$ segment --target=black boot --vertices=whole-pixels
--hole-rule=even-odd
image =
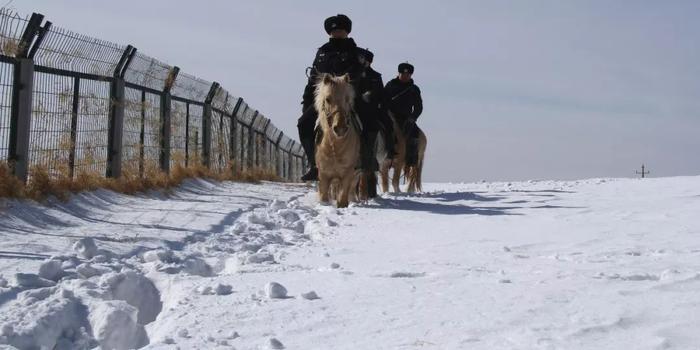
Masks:
[[[377,171],[376,153],[375,148],[377,133],[376,131],[372,132],[368,132],[365,138],[361,144],[361,168],[366,171]]]
[[[417,164],[418,158],[418,139],[416,138],[409,138],[406,142],[406,165],[409,166],[413,166]]]
[[[317,167],[313,166],[301,177],[302,182],[303,181],[317,181],[318,179],[318,171]]]
[[[301,177],[301,181],[314,181],[318,180],[318,170],[315,161],[315,147],[314,140],[306,138],[301,140],[301,143],[307,157],[308,162],[310,166],[309,170]]]
[[[373,173],[368,176],[367,182],[368,194],[369,199],[370,198],[376,198],[377,196],[377,177],[375,173]]]

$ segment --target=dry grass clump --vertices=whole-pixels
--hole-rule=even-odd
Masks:
[[[142,177],[137,169],[124,169],[121,178],[106,178],[100,173],[88,171],[79,172],[72,180],[63,170],[52,175],[44,166],[33,166],[30,172],[31,176],[26,184],[13,176],[9,166],[5,163],[0,163],[0,198],[28,198],[36,200],[41,200],[53,196],[62,200],[67,200],[70,194],[85,191],[91,191],[102,188],[108,189],[119,193],[132,194],[153,190],[170,190],[190,178],[206,178],[221,181],[232,181],[254,183],[265,181],[284,181],[269,169],[258,168],[241,171],[233,171],[234,165],[227,171],[217,172],[200,165],[185,167],[181,165],[174,165],[169,174],[162,171],[154,164],[146,165]]]
[[[11,38],[4,38],[0,37],[0,53],[6,56],[15,57],[19,51],[20,47],[18,41]]]
[[[2,162],[0,165],[0,197],[11,198],[19,198],[24,196],[24,184],[12,174],[12,171],[7,163]]]

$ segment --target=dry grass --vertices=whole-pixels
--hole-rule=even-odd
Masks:
[[[21,181],[12,175],[10,168],[7,163],[0,163],[0,197],[11,197],[9,198],[23,197],[24,195],[23,189],[24,185]]]
[[[18,41],[11,38],[8,38],[0,37],[0,53],[7,56],[14,57],[16,56],[20,49]]]
[[[106,178],[100,174],[93,172],[80,172],[72,179],[61,172],[52,176],[45,167],[36,166],[31,169],[31,179],[25,184],[13,176],[8,165],[0,162],[0,198],[27,198],[37,200],[42,200],[50,196],[63,200],[67,200],[71,193],[75,193],[103,188],[121,193],[132,194],[153,190],[161,190],[170,191],[188,178],[205,178],[220,181],[232,181],[254,183],[262,181],[273,181],[282,182],[283,180],[276,175],[274,171],[266,169],[252,169],[241,172],[233,171],[234,167],[224,172],[216,172],[201,165],[187,167],[175,165],[168,175],[152,165],[146,166],[143,177],[139,177],[139,172],[128,169],[124,169],[122,176],[116,179]]]

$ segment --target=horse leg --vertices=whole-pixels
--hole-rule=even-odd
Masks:
[[[416,165],[409,167],[409,173],[408,177],[409,181],[409,192],[411,193],[415,193],[417,185],[416,184],[417,180],[416,176],[416,172],[417,168]]]
[[[330,201],[330,195],[329,191],[330,191],[331,180],[327,175],[323,174],[319,174],[319,182],[318,186],[319,196],[319,200],[323,203],[329,203]]]
[[[389,166],[385,164],[382,164],[382,167],[380,171],[381,181],[381,185],[383,193],[387,193],[389,190]]]
[[[367,198],[368,188],[367,190],[368,182],[368,177],[366,172],[362,172],[360,175],[357,188],[357,193],[360,200],[366,200]]]
[[[354,182],[353,180],[354,176],[349,176],[347,175],[341,179],[340,187],[340,193],[339,198],[337,202],[337,208],[346,208],[349,203],[349,199],[350,191],[352,191],[352,187]]]
[[[408,184],[407,189],[407,193],[414,193],[415,191],[415,175],[414,166],[407,166],[405,170]]]
[[[423,192],[422,187],[422,176],[423,164],[423,160],[422,156],[419,160],[417,167],[417,172],[416,181],[417,189],[419,192]]]
[[[350,184],[348,196],[349,202],[358,202],[363,199],[361,197],[363,192],[361,191],[362,174],[358,174],[358,175],[352,177],[351,183]]]
[[[392,180],[392,185],[394,192],[399,193],[400,193],[400,186],[399,188],[401,173],[403,168],[403,164],[395,164],[394,166],[394,170]]]

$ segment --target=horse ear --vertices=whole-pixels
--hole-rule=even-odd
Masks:
[[[328,74],[324,73],[323,76],[323,80],[322,80],[324,84],[331,84],[332,82],[332,77]]]
[[[342,77],[342,78],[344,81],[349,83],[350,81],[350,77],[348,73],[345,73]]]

